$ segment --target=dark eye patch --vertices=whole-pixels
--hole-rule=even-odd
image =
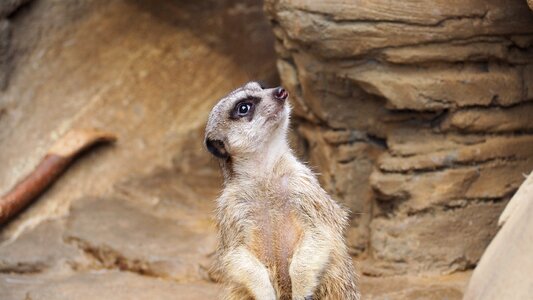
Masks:
[[[250,122],[253,118],[256,106],[260,101],[261,99],[257,97],[247,97],[236,102],[236,103],[233,108],[230,112],[230,119],[235,120],[241,119],[242,118],[246,118]]]

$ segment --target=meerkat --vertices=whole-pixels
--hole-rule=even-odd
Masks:
[[[255,82],[250,82],[230,93],[216,104],[210,113],[206,127],[205,146],[220,162],[224,178],[224,188],[217,201],[216,219],[218,228],[219,240],[214,268],[228,286],[224,299],[254,299],[258,300],[289,299],[303,300],[314,299],[360,299],[356,273],[345,242],[344,231],[347,225],[347,212],[322,189],[313,172],[296,158],[289,146],[287,138],[291,108],[287,101],[288,92],[281,87],[267,89]]]

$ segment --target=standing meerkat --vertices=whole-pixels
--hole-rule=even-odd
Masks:
[[[344,230],[347,225],[347,213],[322,189],[313,173],[295,157],[288,144],[287,138],[290,110],[290,106],[287,102],[288,94],[282,87],[265,89],[255,82],[250,82],[219,101],[210,113],[206,129],[205,146],[219,160],[224,176],[224,189],[217,201],[217,222],[219,233],[219,242],[215,270],[229,286],[225,299],[254,299],[258,300],[289,299],[303,300],[314,299],[360,299],[355,270],[344,239]]]

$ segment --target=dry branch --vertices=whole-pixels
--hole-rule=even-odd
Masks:
[[[112,142],[116,140],[116,136],[114,134],[94,129],[81,129],[70,131],[53,145],[44,157],[33,171],[18,183],[5,195],[0,198],[0,224],[4,223],[10,219],[28,205],[56,179],[57,179],[75,157],[84,150],[98,143],[105,142]]]

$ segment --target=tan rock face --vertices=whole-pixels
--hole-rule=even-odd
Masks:
[[[0,194],[6,192],[38,163],[44,153],[66,132],[73,128],[101,128],[116,134],[119,138],[113,146],[96,148],[76,161],[51,188],[18,217],[0,230],[0,299],[217,299],[221,293],[221,287],[210,280],[209,267],[216,240],[212,218],[213,202],[221,188],[221,177],[216,162],[203,147],[203,130],[209,111],[222,95],[250,80],[261,79],[272,86],[278,84],[272,33],[259,1],[134,1],[124,0],[110,1],[0,0],[0,82],[7,77],[5,89],[0,89]],[[3,72],[7,61],[11,72]]]
[[[533,18],[524,0],[412,1],[265,1],[277,37],[278,67],[283,83],[291,90],[303,151],[318,172],[325,187],[352,210],[352,225],[348,235],[353,252],[369,259],[362,264],[363,272],[373,274],[422,273],[444,273],[471,268],[475,265],[497,229],[496,221],[505,204],[533,167],[532,93],[533,77]]]

